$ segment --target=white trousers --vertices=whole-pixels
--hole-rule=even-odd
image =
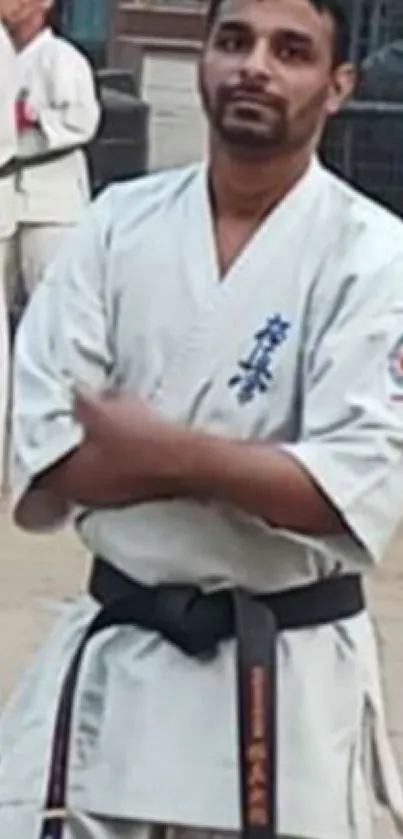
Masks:
[[[9,393],[10,371],[10,356],[8,315],[6,297],[7,299],[7,260],[9,245],[9,239],[0,239],[0,496],[4,487],[6,467],[5,465],[6,455],[6,428]]]
[[[7,298],[9,309],[14,303],[21,289],[26,296],[30,297],[41,279],[48,264],[52,260],[72,225],[46,224],[20,224],[18,229],[10,241],[7,273],[8,277]]]
[[[81,814],[72,814],[67,819],[63,834],[63,839],[239,839],[238,834],[202,830],[194,828],[167,828],[162,825],[153,825],[121,820],[101,819]],[[33,817],[32,811],[17,805],[13,807],[0,807],[0,813],[1,839],[39,839],[41,824],[39,817]],[[281,836],[277,839],[311,839],[311,837],[294,837]]]

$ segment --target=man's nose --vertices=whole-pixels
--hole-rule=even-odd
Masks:
[[[245,81],[259,80],[261,82],[266,82],[272,77],[272,70],[268,47],[266,40],[262,39],[256,42],[244,60],[241,71],[243,77]]]

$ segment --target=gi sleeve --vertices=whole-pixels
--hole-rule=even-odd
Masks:
[[[75,48],[59,42],[51,67],[51,77],[49,87],[51,95],[48,102],[35,110],[35,115],[41,131],[45,137],[49,149],[66,148],[72,146],[88,144],[96,134],[100,119],[100,107],[97,97],[92,70],[86,59]]]
[[[330,315],[307,359],[304,387],[303,419],[299,441],[284,448],[301,463],[342,516],[356,540],[364,547],[370,559],[376,562],[381,559],[403,516],[403,254],[370,278],[350,277],[339,302],[338,309]]]
[[[17,70],[17,59],[15,51],[7,33],[0,19],[0,104],[1,102],[0,125],[1,138],[0,149],[0,167],[16,155],[17,135],[15,123],[15,101],[17,93],[17,84],[16,80]],[[7,213],[7,208],[1,208],[2,214]]]
[[[39,475],[75,449],[83,439],[83,432],[73,415],[73,389],[80,384],[99,391],[106,387],[113,367],[112,346],[108,323],[108,297],[106,289],[108,250],[108,225],[112,188],[85,212],[81,223],[68,237],[63,248],[47,270],[27,309],[17,333],[15,349],[12,428],[12,482],[15,519],[20,526],[33,530],[47,529],[62,523],[70,512],[62,502],[50,493],[35,488],[34,481]]]

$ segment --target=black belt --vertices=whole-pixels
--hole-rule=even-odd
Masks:
[[[67,148],[57,149],[53,149],[42,152],[35,155],[29,156],[14,157],[0,167],[0,180],[9,177],[18,175],[24,172],[25,170],[34,168],[63,159],[69,156],[75,151],[82,149],[82,146],[77,145]]]
[[[228,590],[205,594],[195,585],[161,585],[150,587],[137,583],[98,557],[94,562],[88,591],[102,606],[87,630],[73,658],[63,682],[56,719],[43,824],[39,839],[61,839],[65,817],[73,704],[80,667],[87,644],[98,633],[108,627],[131,624],[159,633],[189,656],[203,658],[216,655],[218,643],[235,636],[238,643],[237,676],[238,684],[240,787],[243,839],[275,839],[277,830],[276,747],[277,724],[276,715],[277,698],[276,683],[276,636],[279,630],[294,630],[331,623],[354,616],[366,607],[360,576],[348,575],[323,579],[306,586],[268,595],[253,596],[240,589]]]
[[[31,156],[21,156],[16,159],[16,173],[24,172],[27,169],[34,168],[66,158],[76,151],[82,149],[82,145],[76,145],[66,148],[60,148],[47,150]]]
[[[0,166],[0,180],[5,179],[14,175],[16,171],[16,159],[12,158],[5,163]]]

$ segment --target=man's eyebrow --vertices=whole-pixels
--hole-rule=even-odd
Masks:
[[[313,45],[314,42],[312,37],[309,33],[298,30],[287,28],[279,29],[275,34],[276,36],[295,43],[299,43],[303,45]]]
[[[226,19],[221,22],[218,22],[217,28],[222,32],[240,32],[249,31],[251,27],[247,22],[235,19]]]
[[[301,45],[302,46],[312,47],[314,43],[312,36],[307,32],[290,28],[279,28],[272,33],[272,37],[283,39],[289,42]],[[248,22],[234,18],[227,18],[217,23],[217,30],[221,33],[242,33],[251,30],[251,26]]]

